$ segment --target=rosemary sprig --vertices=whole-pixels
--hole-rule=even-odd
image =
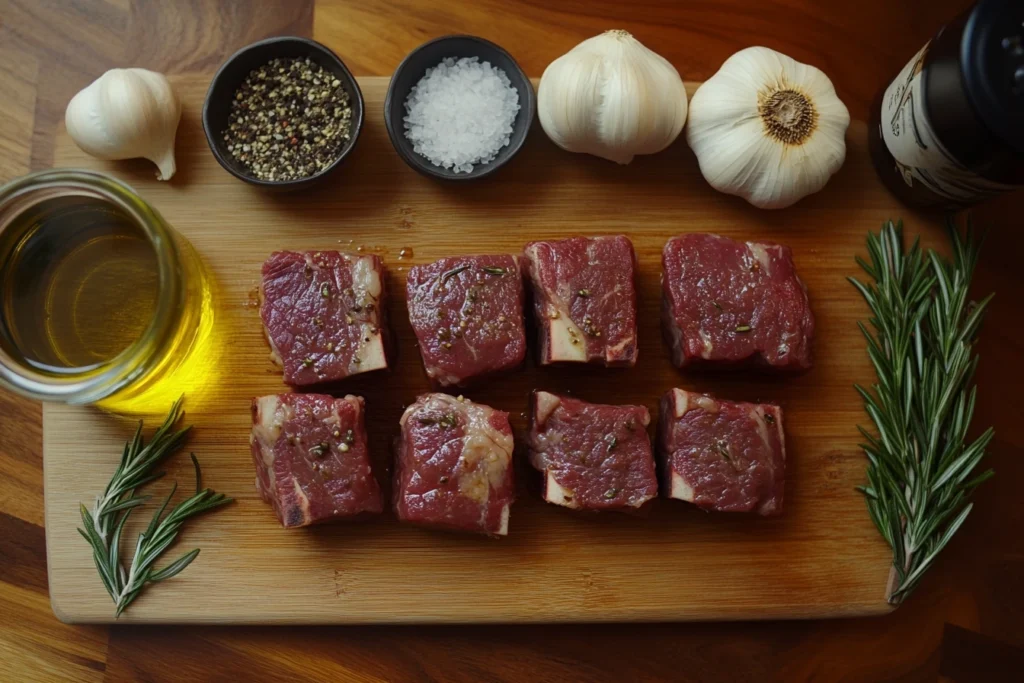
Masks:
[[[857,386],[878,435],[859,428],[867,442],[861,445],[868,459],[867,485],[862,487],[872,521],[893,550],[893,575],[890,580],[889,603],[899,604],[907,597],[973,509],[967,498],[974,489],[994,474],[991,470],[972,476],[994,434],[991,428],[969,444],[965,437],[974,412],[976,389],[971,383],[978,360],[973,348],[982,318],[992,294],[976,304],[968,300],[968,291],[980,250],[969,221],[963,238],[950,220],[949,233],[954,253],[951,262],[931,251],[923,252],[917,239],[908,250],[904,245],[902,223],[886,222],[879,234],[868,234],[869,263],[858,257],[857,261],[874,282],[867,284],[849,278],[871,307],[870,330],[862,323],[858,324],[867,341],[867,350],[879,380],[868,389]]]
[[[155,570],[153,565],[175,540],[182,525],[190,518],[231,501],[223,495],[201,487],[201,470],[195,455],[191,455],[196,475],[196,494],[175,505],[167,515],[163,515],[176,489],[176,484],[136,542],[133,557],[126,570],[119,557],[122,532],[133,511],[151,498],[147,495],[135,495],[136,489],[163,476],[165,472],[153,472],[159,465],[182,445],[191,427],[173,430],[182,413],[180,397],[173,405],[169,414],[148,445],[143,444],[141,420],[132,439],[126,443],[121,460],[103,494],[97,497],[91,510],[84,505],[80,505],[83,525],[78,531],[92,547],[94,560],[102,582],[115,604],[115,617],[119,616],[147,585],[171,578],[185,569],[199,553],[199,549],[194,549],[163,569]]]

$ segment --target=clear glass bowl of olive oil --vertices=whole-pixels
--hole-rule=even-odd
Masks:
[[[96,405],[120,413],[160,413],[182,393],[197,393],[210,385],[217,366],[212,336],[214,312],[210,279],[192,246],[129,187],[109,177],[88,171],[55,170],[29,175],[0,187],[0,385],[40,400]]]

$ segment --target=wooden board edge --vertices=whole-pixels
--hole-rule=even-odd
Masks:
[[[490,615],[477,619],[451,618],[440,616],[404,618],[394,616],[384,619],[267,616],[259,618],[163,618],[157,617],[133,618],[129,612],[117,619],[113,618],[113,604],[110,617],[92,618],[78,618],[59,607],[51,591],[51,607],[59,620],[69,625],[140,625],[144,624],[175,625],[203,625],[220,626],[235,625],[258,626],[351,626],[484,625],[516,624],[531,625],[558,624],[616,624],[699,623],[749,621],[789,621],[815,619],[837,619],[883,617],[898,609],[884,600],[821,611],[809,608],[786,611],[786,608],[759,613],[746,610],[724,611],[713,616],[702,614],[683,614],[669,610],[662,612],[627,617],[593,614],[568,615],[556,618],[534,618],[511,615]]]

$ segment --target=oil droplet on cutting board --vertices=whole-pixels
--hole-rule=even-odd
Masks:
[[[246,300],[243,304],[243,307],[256,309],[259,308],[259,285],[253,287],[248,291]]]
[[[414,254],[412,247],[404,247],[400,249],[398,257],[400,259],[413,258]]]

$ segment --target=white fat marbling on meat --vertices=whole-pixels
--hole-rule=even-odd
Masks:
[[[272,395],[256,399],[257,411],[257,418],[250,435],[250,443],[256,443],[268,477],[271,491],[275,488],[274,453],[274,445],[281,436],[284,423],[292,418],[294,414],[292,407],[281,402],[278,396]],[[257,476],[257,489],[262,492],[262,486]]]
[[[674,415],[677,419],[682,417],[689,411],[689,392],[674,387],[673,392]]]
[[[297,480],[293,480],[293,485],[299,507],[302,513],[303,525],[308,524],[311,520],[309,500]]]
[[[682,417],[691,410],[699,409],[710,414],[717,414],[719,411],[719,405],[715,400],[708,396],[675,388],[673,391],[674,414],[677,419]]]
[[[464,427],[463,447],[459,465],[463,470],[459,478],[459,488],[461,493],[467,497],[486,506],[491,488],[500,486],[510,465],[513,446],[513,437],[495,430],[489,423],[490,410],[477,406],[468,406],[465,411],[466,423]]]
[[[547,314],[545,318],[548,329],[548,356],[552,362],[587,362],[587,351],[585,338],[582,331],[571,319],[567,307],[549,304]]]
[[[474,404],[467,399],[460,400],[444,394],[432,394],[423,404],[424,408],[457,414],[463,417],[462,449],[459,464],[458,482],[460,494],[482,505],[481,522],[485,521],[490,489],[501,485],[511,463],[514,444],[512,435],[502,433],[491,426],[489,419],[494,409]],[[404,428],[412,414],[419,411],[419,406],[413,403],[403,414],[400,424]]]
[[[499,536],[507,536],[508,532],[508,527],[510,515],[510,505],[506,504],[502,509],[500,521],[498,530],[494,533]]]
[[[358,302],[365,304],[378,301],[382,291],[382,285],[379,272],[375,266],[375,259],[370,256],[363,256],[355,259],[351,266],[352,278],[352,288]]]
[[[677,499],[689,502],[693,502],[695,495],[694,489],[690,485],[679,472],[673,469],[671,476],[671,483],[669,495],[670,498]]]
[[[552,473],[549,469],[546,473],[544,491],[544,500],[550,503],[566,507],[575,509],[579,508],[579,504],[576,500],[575,493],[571,490],[561,486],[556,480]]]
[[[760,265],[765,275],[770,275],[771,259],[767,249],[776,249],[771,245],[765,245],[754,242],[747,242],[746,245],[750,251],[753,257]]]
[[[714,348],[710,335],[704,330],[700,328],[699,335],[702,343],[701,358],[708,359],[710,358]]]
[[[719,404],[713,399],[705,395],[698,394],[693,401],[693,405],[707,413],[716,414],[719,412]]]
[[[359,345],[350,362],[348,370],[349,374],[355,374],[380,369],[387,367],[387,363],[383,340],[383,336],[377,327],[365,321],[361,326]]]
[[[561,404],[561,399],[557,395],[542,391],[538,391],[536,395],[535,420],[538,426],[545,424],[552,413]]]
[[[292,418],[294,414],[292,407],[281,402],[278,396],[272,395],[256,399],[257,407],[257,421],[253,428],[253,435],[263,444],[271,448],[279,437],[280,438],[284,423]]]
[[[756,426],[758,434],[764,447],[765,452],[769,453],[773,451],[767,424],[764,418],[765,412],[758,406],[753,406],[749,412],[750,417]]]
[[[617,360],[618,355],[628,346],[634,343],[636,337],[631,335],[625,338],[617,344],[610,346],[606,349],[606,360],[610,361]]]

